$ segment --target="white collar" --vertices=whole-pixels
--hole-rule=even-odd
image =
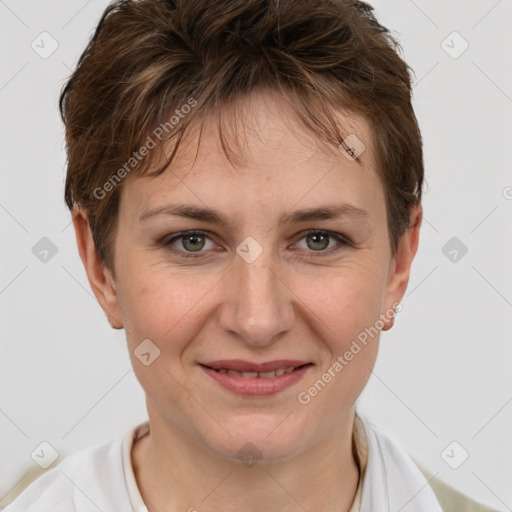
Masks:
[[[367,418],[357,412],[356,421],[358,416],[364,428],[367,447],[367,459],[364,471],[361,506],[360,512],[443,512],[433,490],[420,470],[403,448],[386,433],[378,428]]]

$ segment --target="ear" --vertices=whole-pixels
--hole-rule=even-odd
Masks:
[[[383,316],[384,326],[382,330],[389,330],[393,326],[394,320],[394,315],[390,315],[390,313],[403,297],[407,288],[412,263],[417,251],[419,242],[419,234],[422,221],[423,210],[421,204],[417,204],[412,209],[409,216],[409,227],[400,239],[396,254],[391,260],[384,302],[386,308]]]
[[[117,329],[123,328],[114,278],[104,262],[100,258],[96,248],[90,227],[87,213],[81,207],[75,207],[72,213],[72,217],[79,254],[83,264],[92,290],[95,296],[106,315],[111,326]]]

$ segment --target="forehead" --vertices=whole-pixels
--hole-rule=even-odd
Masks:
[[[341,131],[348,143],[340,149],[322,140],[302,123],[285,99],[276,94],[267,92],[254,94],[224,109],[220,118],[212,116],[206,118],[199,137],[199,127],[195,126],[184,138],[171,165],[161,175],[136,177],[126,182],[121,197],[121,211],[125,210],[134,220],[150,210],[175,200],[213,208],[242,212],[251,211],[270,216],[273,211],[291,210],[295,205],[301,207],[346,201],[359,208],[378,207],[382,202],[383,190],[376,171],[371,129],[361,116],[337,112],[336,117]],[[230,157],[226,155],[219,132],[219,122]],[[350,146],[361,152],[358,162],[353,159]],[[166,149],[167,156],[172,149],[170,145]]]

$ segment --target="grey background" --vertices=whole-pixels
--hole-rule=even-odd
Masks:
[[[460,491],[502,510],[512,509],[512,377],[511,368],[512,259],[511,222],[512,212],[512,68],[511,49],[512,4],[511,0],[444,1],[380,0],[372,2],[382,23],[391,28],[403,46],[405,58],[415,71],[414,103],[424,138],[427,186],[419,252],[413,266],[410,283],[394,328],[382,335],[379,359],[373,375],[360,400],[360,409],[433,472]],[[0,76],[1,144],[0,226],[1,232],[0,311],[2,331],[0,363],[0,506],[10,502],[16,485],[24,485],[38,468],[30,454],[45,440],[56,449],[61,459],[75,450],[119,438],[146,417],[144,395],[132,371],[122,331],[112,331],[91,292],[76,247],[69,214],[62,199],[65,170],[63,131],[57,111],[58,92],[77,60],[107,3],[103,0],[31,1],[0,0],[1,72]],[[441,454],[452,441],[459,443],[450,455],[453,461],[466,449],[470,457],[456,470],[447,464]],[[43,262],[36,256],[46,236],[58,251]],[[30,46],[34,40],[44,52],[52,48],[45,30],[59,47],[45,59]],[[465,40],[470,46],[458,57]]]

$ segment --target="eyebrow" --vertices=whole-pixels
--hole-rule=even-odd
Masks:
[[[283,214],[278,221],[281,223],[298,223],[308,221],[316,221],[321,220],[336,219],[345,217],[354,219],[369,220],[369,215],[367,211],[349,204],[341,203],[342,204],[326,205],[320,207],[298,210]],[[139,222],[144,222],[152,217],[163,215],[175,216],[208,222],[233,228],[233,222],[226,216],[220,212],[210,208],[184,204],[177,204],[175,205],[166,205],[149,210],[147,210],[140,215]]]

